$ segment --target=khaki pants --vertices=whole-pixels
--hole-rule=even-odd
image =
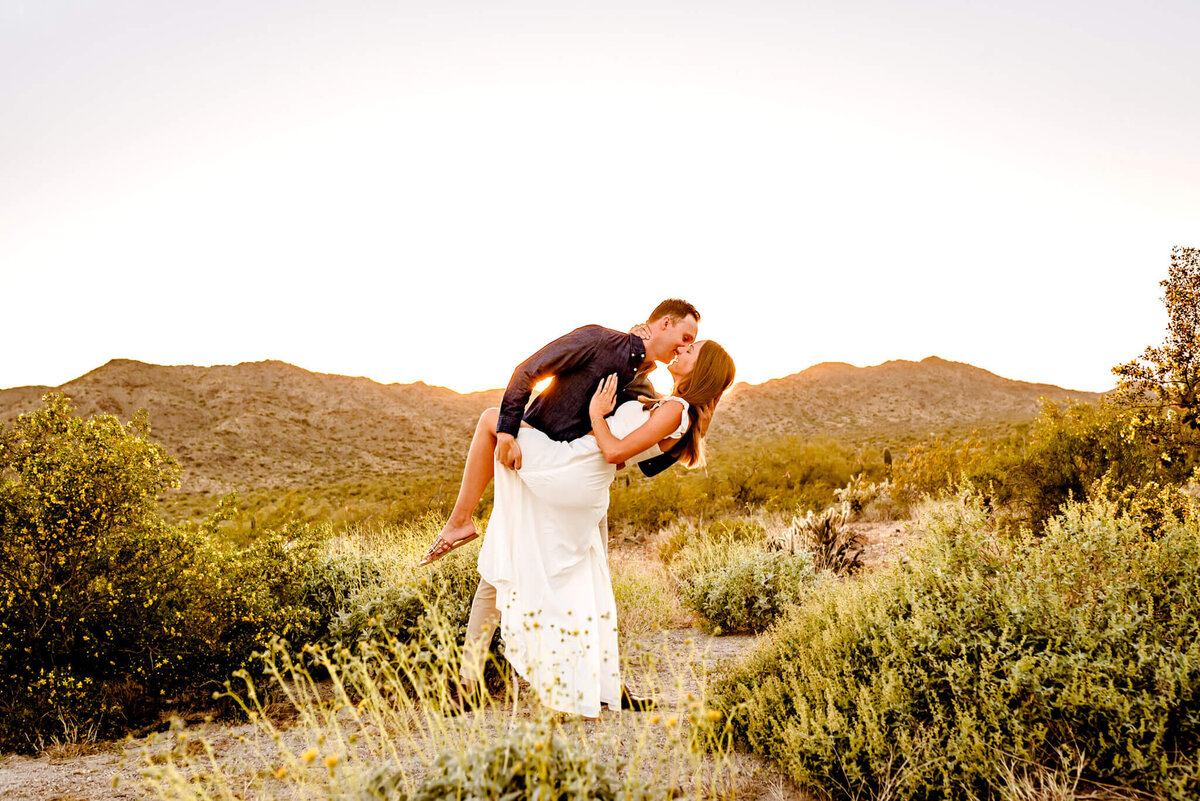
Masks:
[[[464,687],[472,687],[482,682],[486,660],[495,629],[499,623],[501,615],[496,603],[496,588],[481,578],[473,599],[471,611],[467,625],[462,662],[460,668],[460,679]],[[600,520],[599,528],[607,551],[608,537],[607,516]]]

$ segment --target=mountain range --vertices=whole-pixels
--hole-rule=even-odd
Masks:
[[[43,392],[60,391],[69,396],[80,414],[111,413],[127,421],[139,407],[148,411],[153,435],[184,466],[183,491],[204,494],[258,488],[274,489],[328,484],[367,477],[403,477],[460,469],[478,413],[501,402],[502,389],[463,394],[423,383],[381,384],[366,378],[316,373],[276,360],[225,366],[162,366],[119,358],[59,387],[22,387],[0,390],[0,422],[38,406]],[[828,362],[764,384],[736,384],[723,399],[709,435],[715,452],[726,443],[782,436],[858,438],[914,437],[1032,420],[1040,397],[1093,401],[1100,395],[1004,378],[972,365],[929,357],[918,362],[897,360],[868,368]]]

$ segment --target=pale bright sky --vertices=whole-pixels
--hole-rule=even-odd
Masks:
[[[515,364],[551,339],[585,322],[628,328],[665,296],[689,298],[702,312],[701,336],[721,340],[739,364],[739,379],[758,383],[828,360],[868,365],[935,354],[1015,378],[1095,391],[1112,386],[1110,367],[1161,341],[1165,323],[1159,290],[1173,244],[1200,246],[1200,4],[1194,0],[941,2],[712,0],[399,2],[0,0],[0,387],[63,383],[117,357],[174,365],[281,359],[312,370],[473,390],[504,386]]]

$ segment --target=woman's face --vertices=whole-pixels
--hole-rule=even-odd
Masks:
[[[701,349],[706,341],[696,341],[685,347],[668,366],[669,373],[677,380],[691,374],[695,367]]]

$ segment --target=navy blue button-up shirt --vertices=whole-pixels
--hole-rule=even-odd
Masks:
[[[496,432],[517,435],[522,419],[557,442],[577,439],[592,430],[588,409],[591,399],[603,378],[615,372],[622,390],[630,384],[641,369],[646,355],[645,344],[639,336],[588,324],[548,344],[516,368],[503,397]],[[552,383],[526,408],[533,386],[550,375],[554,377]]]

